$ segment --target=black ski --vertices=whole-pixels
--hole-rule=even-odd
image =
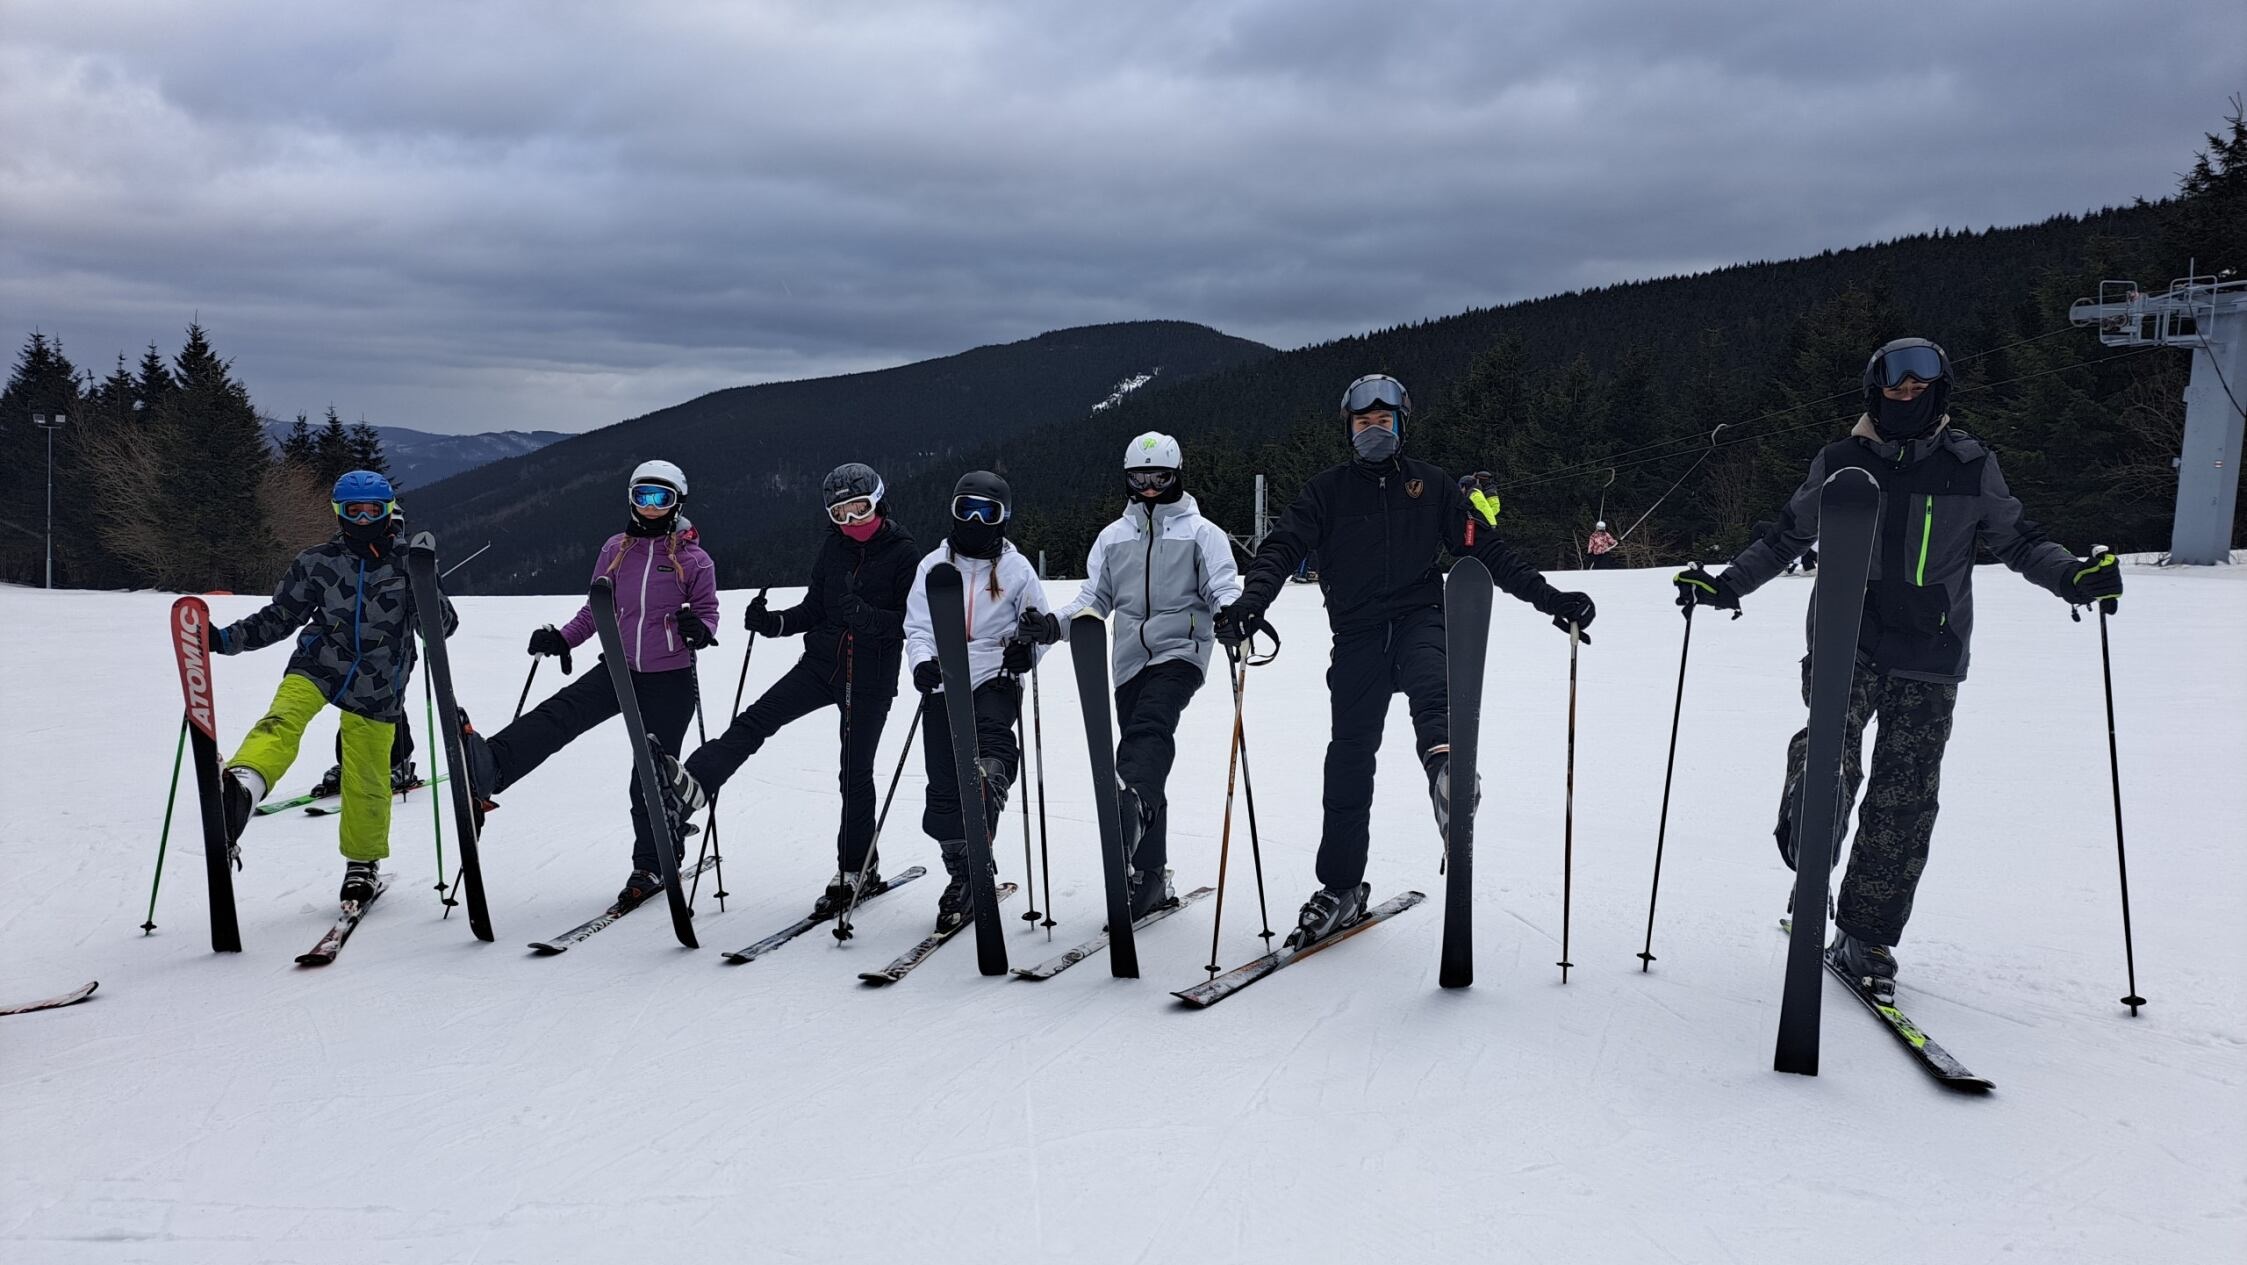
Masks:
[[[1105,930],[1092,939],[1034,967],[1014,969],[1017,977],[1028,980],[1046,980],[1110,946],[1112,936]],[[1204,887],[1189,892],[1175,902],[1153,910],[1132,923],[1130,929],[1134,934],[1211,895],[1215,889]]]
[[[834,920],[835,914],[814,914],[803,917],[792,924],[741,949],[725,953],[725,960],[737,964],[750,962],[819,926]],[[899,874],[883,880],[861,895],[858,902],[859,907],[924,875],[925,867],[913,866]]]
[[[541,955],[555,955],[564,952],[610,926],[630,913],[633,909],[619,909],[614,903],[595,917],[545,941],[531,942],[528,947]],[[714,867],[716,859],[704,856],[688,874],[690,878]]]
[[[460,714],[450,670],[447,640],[443,625],[444,603],[440,585],[435,536],[425,531],[414,535],[406,550],[405,563],[411,585],[416,618],[441,720],[435,725],[441,735],[456,822],[460,882],[464,886],[471,930],[477,939],[490,943],[494,938],[479,860],[479,827],[460,734]]]
[[[879,971],[861,973],[858,979],[870,985],[884,986],[898,982],[946,943],[957,936],[968,924],[964,922],[950,930],[932,933]],[[1010,882],[997,885],[991,906],[995,910],[998,904],[1010,899],[1017,891],[1016,885]]]
[[[1124,852],[1111,717],[1110,665],[1106,623],[1103,617],[1085,611],[1072,619],[1069,638],[1092,767],[1092,784],[1100,842],[1108,927],[1125,929],[1105,936],[1111,947],[1111,972],[1115,978],[1138,978],[1139,970],[1129,908],[1127,873],[1129,861]]]
[[[679,871],[679,863],[662,781],[654,760],[623,646],[611,577],[601,575],[592,582],[589,601],[632,753],[645,813],[653,839],[675,934],[684,948],[699,948]]]
[[[1358,920],[1322,939],[1300,949],[1284,946],[1221,975],[1173,994],[1186,1004],[1198,1008],[1209,1007],[1286,966],[1340,942],[1423,901],[1426,897],[1419,891],[1407,891],[1369,910]]]
[[[369,908],[390,886],[390,875],[379,875],[374,893],[364,902],[344,902],[335,922],[311,950],[295,958],[298,965],[309,967],[323,966],[332,963]]]
[[[1474,979],[1471,900],[1480,718],[1494,582],[1485,565],[1471,556],[1456,560],[1446,579],[1444,593],[1448,683],[1450,808],[1445,853],[1447,880],[1439,984],[1446,989],[1470,987]]]
[[[1861,618],[1880,513],[1880,489],[1869,471],[1847,466],[1828,477],[1821,491],[1819,527],[1821,560],[1813,595],[1810,704],[1801,800],[1793,809],[1796,873],[1793,909],[1807,935],[1791,935],[1774,1061],[1776,1071],[1817,1075],[1821,1008],[1821,976],[1834,835],[1843,812],[1841,767],[1847,711]]]
[[[986,976],[1006,975],[1008,966],[1004,937],[996,906],[989,829],[985,817],[977,755],[972,678],[967,642],[967,616],[960,572],[948,563],[938,563],[927,573],[926,584],[929,611],[943,682],[943,705],[947,717],[958,784],[959,803],[968,855],[970,908],[976,929],[979,969]]]
[[[339,814],[342,810],[339,804],[328,801],[340,801],[340,795],[333,796],[314,797],[312,802],[303,809],[305,815],[316,817]],[[393,797],[405,796],[415,791],[446,782],[447,778],[441,775],[433,779],[418,779],[406,786],[393,788]],[[264,807],[260,805],[261,813]]]
[[[98,981],[91,981],[66,993],[50,998],[0,1009],[0,1016],[20,1014],[69,1006],[85,1000],[91,996],[98,987]]]
[[[1975,1074],[1943,1047],[1934,1041],[1913,1021],[1892,1003],[1883,1003],[1857,980],[1844,973],[1829,957],[1826,961],[1827,969],[1890,1029],[1923,1069],[1947,1087],[1969,1092],[1979,1092],[1994,1089],[1994,1082]],[[1791,918],[1781,918],[1780,929],[1792,935]]]
[[[203,830],[212,946],[215,952],[239,952],[242,948],[232,882],[236,853],[227,836],[220,780],[224,775],[216,740],[214,695],[207,643],[211,629],[210,612],[202,597],[183,596],[172,606],[170,631],[180,676],[196,775]]]

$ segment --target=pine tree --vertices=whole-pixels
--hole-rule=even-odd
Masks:
[[[323,426],[316,438],[316,466],[320,483],[330,484],[353,467],[348,431],[332,403],[327,409]]]
[[[154,418],[160,415],[177,394],[177,384],[154,342],[150,342],[140,362],[135,395],[136,407],[144,418]]]
[[[46,500],[50,440],[54,442],[55,474],[59,481],[67,472],[68,436],[49,432],[33,423],[34,415],[68,417],[70,424],[83,424],[85,411],[77,372],[57,340],[35,330],[22,348],[4,390],[0,390],[0,529],[0,576],[20,583],[43,583],[47,540]],[[58,511],[54,530],[58,584],[68,583],[69,541],[65,516]]]
[[[362,419],[348,428],[346,444],[351,469],[370,470],[387,475],[388,469],[378,430]]]
[[[280,447],[280,460],[309,472],[317,467],[317,446],[306,414],[298,413]]]
[[[259,492],[270,458],[260,419],[245,388],[211,346],[200,323],[190,323],[187,340],[173,362],[177,393],[161,415],[169,459],[167,498],[182,551],[181,575],[204,587],[259,587],[271,577],[258,574],[275,552]]]

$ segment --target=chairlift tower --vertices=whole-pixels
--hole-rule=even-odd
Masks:
[[[1254,476],[1254,494],[1251,532],[1245,537],[1238,533],[1228,533],[1229,537],[1251,558],[1255,556],[1272,527],[1270,514],[1268,510],[1266,476],[1260,473]]]
[[[2190,349],[2194,360],[2185,392],[2186,426],[2182,453],[2175,459],[2179,480],[2168,563],[2183,565],[2210,565],[2228,562],[2239,485],[2247,392],[2247,281],[2228,272],[2220,276],[2190,276],[2173,281],[2167,293],[2148,295],[2130,280],[2101,281],[2098,299],[2078,299],[2070,308],[2071,323],[2096,328],[2101,344],[2112,347],[2164,346]]]

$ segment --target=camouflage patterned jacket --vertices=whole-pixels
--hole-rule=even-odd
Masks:
[[[212,650],[225,655],[266,647],[294,634],[296,644],[286,671],[308,678],[336,707],[373,720],[395,722],[401,718],[405,690],[415,662],[413,602],[401,547],[388,542],[362,551],[339,536],[299,554],[277,587],[270,605],[211,634]],[[441,623],[448,638],[457,627],[457,615],[447,599]]]

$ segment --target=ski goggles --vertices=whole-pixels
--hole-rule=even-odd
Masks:
[[[1879,384],[1885,389],[1898,388],[1908,377],[1930,384],[1947,378],[1947,367],[1943,353],[1933,346],[1916,346],[1891,350],[1881,356],[1876,366]]]
[[[835,503],[827,507],[827,512],[832,522],[839,526],[860,523],[873,517],[876,511],[875,502],[870,498],[860,497]]]
[[[1411,405],[1408,393],[1400,382],[1384,375],[1372,375],[1353,382],[1346,391],[1342,407],[1345,415],[1354,415],[1377,409],[1388,409],[1400,417],[1410,412]]]
[[[1156,468],[1125,471],[1125,479],[1128,487],[1133,493],[1156,492],[1166,492],[1176,484],[1178,474],[1175,470]]]
[[[676,490],[666,485],[649,483],[633,485],[630,490],[630,501],[636,508],[649,508],[668,509],[678,502],[678,494]]]
[[[396,502],[354,501],[331,503],[334,512],[340,519],[358,525],[367,525],[390,518],[396,509]]]
[[[1006,504],[994,498],[963,494],[955,497],[951,507],[952,518],[962,522],[973,522],[988,525],[997,525],[1004,522],[1008,516]]]

